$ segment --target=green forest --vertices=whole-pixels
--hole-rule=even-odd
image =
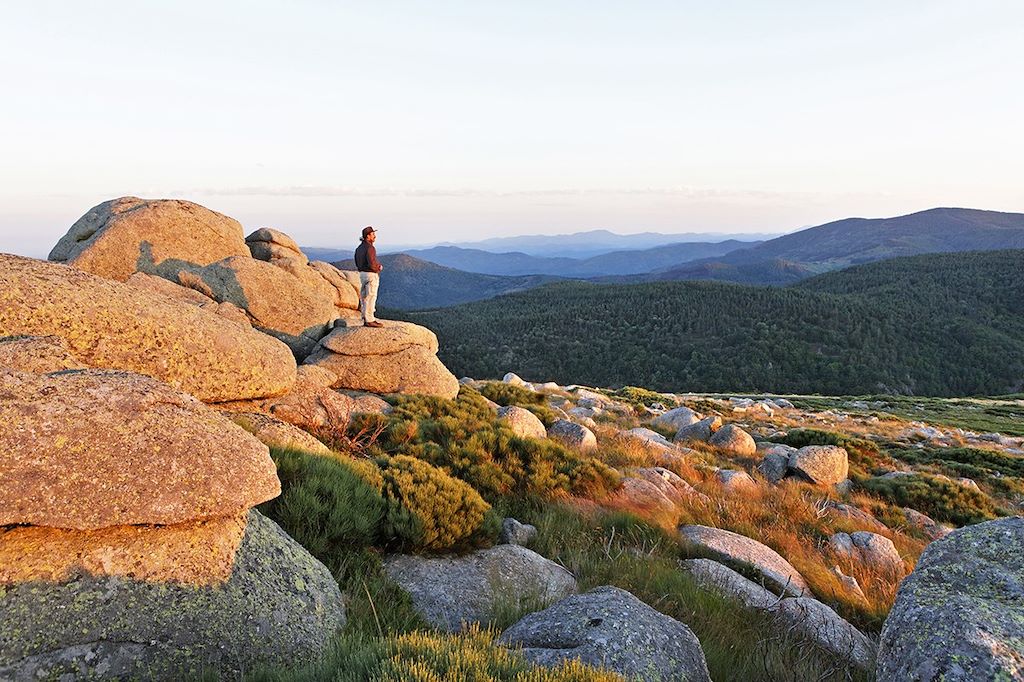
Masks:
[[[442,360],[459,376],[498,377],[511,370],[528,379],[605,386],[640,385],[661,391],[758,392],[845,394],[881,393],[946,396],[1003,394],[1024,391],[1024,250],[920,255],[868,264],[818,276],[786,288],[756,287],[704,281],[612,285],[566,282],[450,308],[413,312],[390,311],[391,316],[423,324],[439,334]]]

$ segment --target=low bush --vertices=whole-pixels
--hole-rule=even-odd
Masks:
[[[544,405],[547,396],[522,387],[501,382],[488,382],[480,388],[479,393],[491,401],[503,406],[514,405],[524,406],[533,405]]]
[[[387,503],[383,530],[391,544],[403,549],[447,550],[464,543],[480,531],[496,533],[492,520],[485,529],[485,518],[490,507],[470,485],[449,475],[442,470],[416,458],[407,456],[377,458],[383,480],[382,493]]]
[[[955,482],[923,474],[890,478],[872,478],[859,482],[860,489],[901,507],[909,507],[925,514],[937,521],[944,521],[960,526],[990,520],[1005,514],[988,495]]]
[[[378,541],[387,506],[372,478],[377,469],[357,460],[346,461],[343,457],[332,458],[296,450],[271,448],[271,455],[276,465],[282,488],[282,495],[259,506],[260,511],[275,521],[292,537],[319,559],[326,562],[337,549],[368,546]]]
[[[965,447],[959,448],[933,448],[900,450],[892,453],[895,457],[913,463],[934,464],[947,468],[957,475],[983,478],[1008,476],[1013,477],[1024,477],[1024,457],[1010,455],[999,451]]]
[[[592,457],[571,451],[559,444],[545,439],[520,438],[500,424],[479,393],[464,388],[455,401],[421,396],[404,396],[396,399],[390,416],[366,415],[353,419],[352,429],[366,429],[371,421],[385,426],[371,452],[389,455],[408,455],[442,468],[451,475],[469,483],[486,499],[493,501],[504,495],[531,495],[546,497],[568,494],[599,497],[618,486],[620,478],[616,471]]]

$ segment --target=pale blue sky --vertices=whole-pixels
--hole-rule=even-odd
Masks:
[[[1017,0],[790,2],[496,2],[152,1],[35,0],[5,3],[0,24],[0,89],[4,94],[0,132],[0,250],[41,256],[93,204],[121,195],[188,198],[238,218],[249,229],[278,226],[306,245],[347,245],[362,224],[379,225],[382,241],[409,243],[605,228],[617,231],[783,231],[853,215],[894,215],[941,205],[1024,211],[1024,5]]]

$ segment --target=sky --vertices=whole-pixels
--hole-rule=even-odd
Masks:
[[[120,196],[189,199],[238,219],[247,230],[276,226],[307,246],[351,246],[364,224],[380,229],[379,243],[422,244],[510,235],[608,229],[618,232],[781,232],[851,216],[893,216],[942,205],[1024,212],[1024,3],[1014,0],[797,1],[631,2],[550,0],[513,2],[273,1],[36,0],[5,3],[0,30],[0,251],[43,257],[75,220],[96,204]]]

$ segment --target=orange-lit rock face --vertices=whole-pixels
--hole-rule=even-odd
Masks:
[[[279,494],[280,485],[266,446],[211,408],[151,378],[124,372],[91,370],[35,375],[0,368],[0,525],[27,524],[84,530],[131,524],[174,524],[198,519],[237,514]]]
[[[245,532],[247,513],[234,516],[165,526],[118,526],[89,531],[74,531],[34,526],[0,529],[0,585],[10,585],[30,581],[63,582],[79,574],[128,577],[139,581],[166,582],[194,585],[210,585],[224,582],[230,577],[236,554]]]
[[[23,335],[60,335],[75,358],[87,366],[129,370],[155,377],[208,403],[268,397],[286,393],[295,381],[295,359],[283,343],[198,307],[83,272],[67,266],[0,253],[0,336]]]
[[[61,338],[54,336],[30,336],[28,337],[16,337],[6,340],[0,341],[0,366],[27,372],[44,373],[70,369],[82,369],[86,367],[75,359]]]
[[[201,266],[232,256],[249,254],[241,225],[233,219],[191,202],[176,200],[146,200],[133,197],[122,197],[95,206],[77,221],[51,251],[50,260],[66,263],[109,279],[124,281],[135,272],[169,272],[189,266]]]

